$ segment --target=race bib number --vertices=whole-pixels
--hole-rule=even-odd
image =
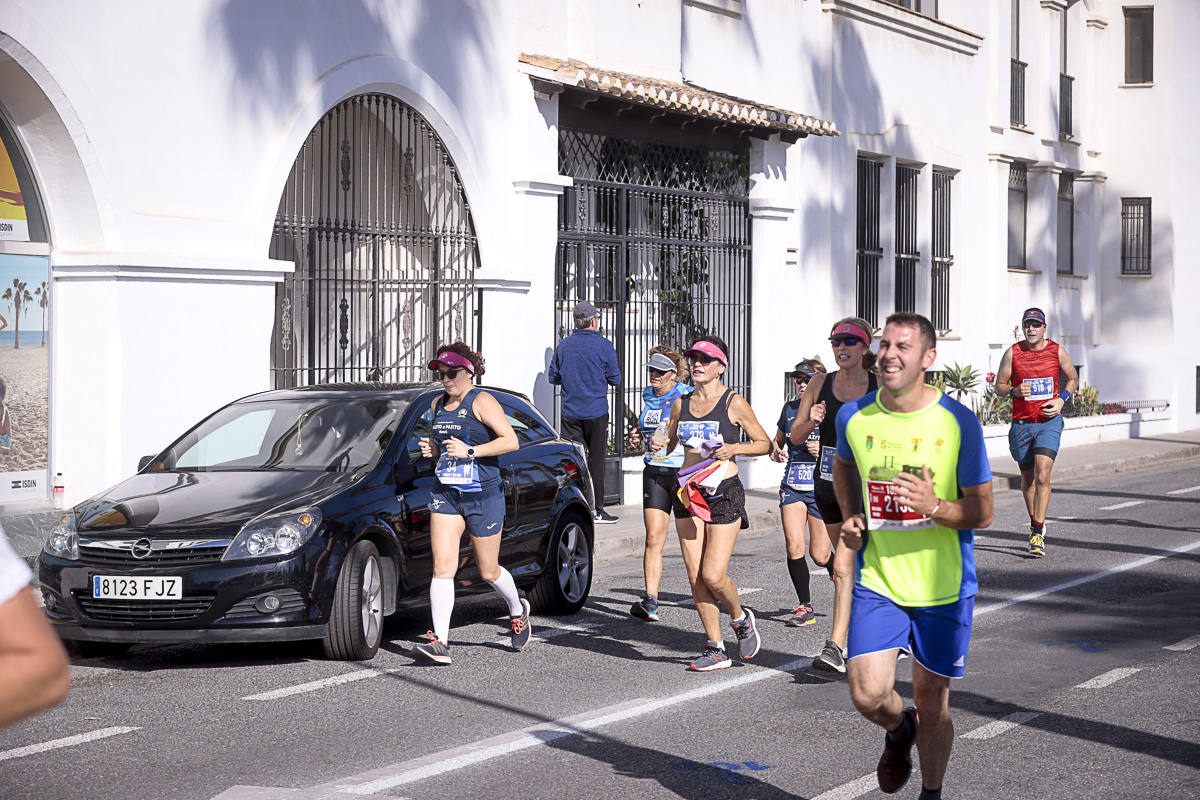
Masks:
[[[785,482],[790,488],[801,491],[810,491],[814,489],[814,482],[813,477],[816,464],[812,462],[788,463],[785,478]]]
[[[821,450],[819,469],[819,475],[822,480],[832,482],[833,478],[833,469],[834,457],[837,449],[833,447],[823,446]]]
[[[1023,384],[1029,387],[1030,393],[1026,399],[1030,401],[1048,400],[1054,397],[1054,379],[1049,377],[1044,378],[1028,378],[1023,380]]]
[[[932,519],[913,510],[902,502],[897,492],[898,487],[890,481],[867,481],[868,494],[869,528],[873,530],[905,530],[934,527],[935,524]]]
[[[473,458],[459,458],[451,456],[443,452],[440,456],[435,468],[435,475],[441,484],[456,486],[461,485],[478,484],[478,466]]]
[[[678,438],[687,446],[693,449],[698,449],[703,442],[709,440],[724,440],[719,431],[720,427],[720,422],[716,420],[703,420],[699,421],[681,421],[678,425]]]

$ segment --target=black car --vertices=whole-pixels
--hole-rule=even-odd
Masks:
[[[366,383],[318,386],[263,392],[231,403],[198,424],[159,455],[143,458],[138,474],[67,512],[51,532],[37,567],[47,614],[62,638],[97,649],[152,642],[232,642],[321,639],[328,657],[351,660],[372,659],[380,644],[384,616],[427,600],[432,570],[428,500],[435,483],[432,460],[421,457],[418,439],[430,435],[431,403],[440,389],[431,385]],[[591,587],[593,540],[590,482],[582,449],[560,438],[543,416],[520,394],[488,387],[505,410],[521,448],[499,457],[507,509],[500,558],[520,586],[527,587],[532,607],[544,613],[572,613],[583,606]],[[456,584],[461,592],[489,590],[473,562],[466,534]]]

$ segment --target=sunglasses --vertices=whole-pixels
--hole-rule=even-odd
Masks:
[[[796,381],[802,384],[806,384],[810,381],[812,376],[797,373],[793,373],[792,377]]]
[[[854,346],[862,342],[861,338],[850,336],[846,337],[840,336],[835,337],[831,337],[830,341],[833,346],[842,346],[849,347]]]
[[[456,368],[444,371],[438,370],[433,371],[436,378],[440,380],[449,379],[456,379],[458,375],[462,370],[462,368]]]
[[[696,355],[689,355],[688,358],[689,363],[696,364],[706,365],[719,360],[714,357],[702,354],[698,354]]]
[[[651,367],[647,369],[651,378],[660,377],[668,373],[667,371],[656,369]]]
[[[1038,321],[1032,320],[1028,320],[1023,323],[1023,327],[1030,328],[1037,328],[1044,327],[1045,323]]]

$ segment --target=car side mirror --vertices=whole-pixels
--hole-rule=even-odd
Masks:
[[[154,461],[156,455],[147,455],[140,458],[138,463],[138,467],[137,471],[140,472],[146,468],[150,464]]]

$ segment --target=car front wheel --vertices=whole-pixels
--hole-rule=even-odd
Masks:
[[[356,543],[345,559],[339,572],[331,617],[326,627],[323,642],[325,655],[331,659],[355,661],[371,660],[376,654],[381,643],[383,620],[383,590],[381,555],[373,543],[364,540]]]
[[[582,608],[589,594],[592,575],[592,551],[583,522],[576,515],[566,514],[558,520],[550,543],[549,556],[543,574],[531,591],[530,598],[534,607],[543,613],[556,614],[571,614]]]

